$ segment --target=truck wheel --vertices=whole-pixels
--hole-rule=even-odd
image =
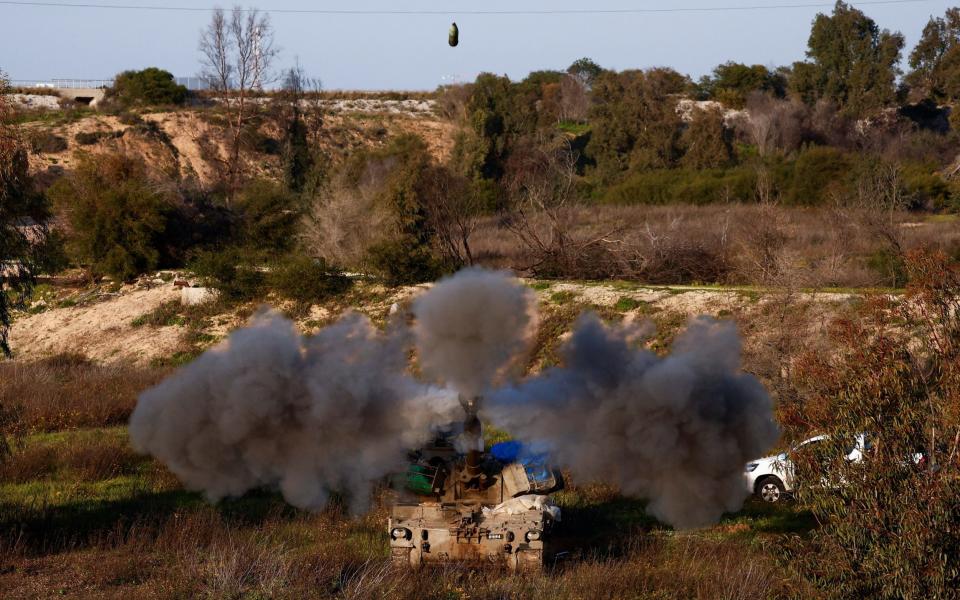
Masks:
[[[756,490],[758,497],[765,502],[773,504],[782,501],[786,493],[783,483],[777,477],[767,477],[762,479],[757,483]]]

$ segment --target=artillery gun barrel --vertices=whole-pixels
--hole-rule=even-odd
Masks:
[[[461,403],[465,411],[464,430],[464,437],[468,447],[466,455],[466,474],[471,478],[478,477],[481,473],[481,458],[483,446],[482,425],[478,415],[481,397],[474,397],[468,400],[461,398]]]

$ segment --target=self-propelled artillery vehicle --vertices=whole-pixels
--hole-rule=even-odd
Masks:
[[[560,510],[550,502],[548,494],[562,488],[562,477],[546,463],[544,456],[517,454],[517,445],[503,444],[483,452],[481,423],[477,416],[478,399],[462,402],[467,413],[462,432],[456,440],[451,432],[440,433],[431,444],[412,454],[408,470],[402,477],[401,497],[391,508],[388,529],[391,540],[391,557],[395,565],[416,569],[433,564],[466,563],[504,566],[513,571],[539,571],[552,554],[550,542],[551,531],[560,519]]]

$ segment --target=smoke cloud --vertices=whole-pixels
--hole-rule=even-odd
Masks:
[[[413,310],[416,320],[414,328],[420,365],[427,376],[448,384],[467,396],[475,396],[494,383],[527,348],[537,325],[536,300],[534,293],[507,273],[470,268],[438,282],[432,289],[415,301]]]
[[[352,313],[308,340],[298,335],[292,322],[273,313],[259,315],[251,326],[233,333],[223,345],[209,351],[154,388],[142,394],[130,422],[130,434],[135,450],[155,456],[172,470],[188,489],[202,491],[211,502],[262,486],[277,486],[287,501],[300,508],[315,510],[324,507],[332,490],[346,492],[354,512],[365,509],[373,482],[403,467],[406,451],[428,441],[433,427],[457,420],[462,415],[455,394],[418,383],[407,374],[407,332],[396,328],[385,334],[378,331],[366,317]]]
[[[291,504],[306,509],[322,509],[333,491],[346,492],[354,511],[364,510],[374,481],[404,468],[407,451],[425,444],[436,429],[464,419],[457,396],[486,395],[480,415],[527,444],[548,451],[555,465],[569,468],[578,480],[605,480],[619,485],[624,493],[647,499],[649,513],[679,528],[703,526],[740,507],[746,495],[741,472],[745,463],[766,453],[778,437],[770,399],[757,379],[741,371],[741,344],[734,325],[705,318],[693,319],[665,358],[643,349],[637,342],[646,333],[643,328],[605,325],[594,315],[582,317],[564,348],[564,365],[501,388],[511,365],[524,355],[537,323],[535,295],[506,273],[470,269],[440,282],[414,302],[415,323],[411,329],[399,321],[381,333],[364,315],[348,314],[310,339],[301,337],[290,321],[274,313],[260,314],[254,322],[141,396],[129,426],[134,447],[163,461],[189,489],[203,491],[212,502],[262,486],[277,487]],[[414,342],[424,375],[451,388],[434,387],[414,379],[409,370],[409,349]]]
[[[595,315],[582,317],[564,350],[565,366],[551,369],[519,385],[501,390],[487,398],[486,415],[493,423],[534,446],[549,451],[553,461],[570,469],[578,480],[603,480],[618,484],[624,493],[649,500],[647,512],[680,529],[715,523],[723,513],[739,510],[746,496],[742,474],[744,463],[766,453],[779,437],[769,397],[757,379],[740,371],[740,341],[734,325],[705,318],[694,319],[674,344],[671,353],[663,359],[632,344],[637,329],[604,325]]]

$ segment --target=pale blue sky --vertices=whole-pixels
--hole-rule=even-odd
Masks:
[[[605,67],[619,69],[667,65],[698,78],[725,60],[772,65],[788,64],[803,58],[812,18],[829,8],[796,8],[776,10],[639,14],[507,16],[497,15],[313,15],[273,14],[281,65],[291,65],[296,57],[311,76],[320,77],[327,89],[432,89],[450,79],[470,80],[484,70],[519,79],[535,69],[564,68],[579,57],[589,56]],[[207,13],[13,6],[0,4],[0,66],[12,79],[107,78],[124,69],[160,66],[179,76],[194,76],[199,70],[197,36],[209,18]],[[812,3],[817,0],[582,0],[489,0],[483,3],[460,0],[330,0],[324,1],[282,0],[253,4],[262,9],[386,9],[471,10],[674,8]],[[939,15],[956,2],[932,0],[918,3],[860,6],[883,27],[904,32],[909,52],[930,15]],[[162,0],[98,0],[106,4],[208,7],[218,4],[214,1]],[[461,27],[461,45],[454,50],[446,45],[449,21],[456,20]]]

